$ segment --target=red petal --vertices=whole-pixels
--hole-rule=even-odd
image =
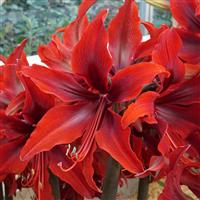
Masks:
[[[70,61],[71,57],[71,53],[69,49],[61,42],[58,36],[54,35],[52,35],[52,41],[47,45],[40,45],[38,49],[38,54],[40,57],[42,62],[46,64],[48,66],[56,70],[65,71],[71,71]]]
[[[143,58],[149,56],[151,56],[153,49],[155,45],[158,41],[159,36],[162,32],[168,28],[165,24],[161,25],[161,27],[159,28],[157,28],[152,24],[148,22],[143,22],[143,24],[148,31],[151,37],[150,39],[146,41],[141,43],[138,47],[136,51],[135,56],[136,59]]]
[[[29,39],[24,39],[14,50],[7,59],[6,64],[17,64],[18,60],[19,59],[20,59],[23,53],[24,48],[28,40]]]
[[[179,53],[179,57],[183,60],[189,63],[196,64],[200,63],[200,36],[197,34],[192,33],[194,32],[185,31],[182,29],[176,29],[183,42],[183,46],[180,52]]]
[[[30,158],[36,154],[43,151],[47,151],[56,146],[54,145],[71,143],[72,142],[82,135],[88,123],[94,115],[96,107],[95,102],[90,104],[68,105],[60,105],[49,110],[37,125],[31,136],[22,150],[21,155],[22,159],[25,160]]]
[[[109,33],[109,49],[113,58],[113,64],[116,69],[119,69],[124,67],[128,65],[130,65],[132,59],[135,55],[136,50],[141,41],[142,35],[140,29],[140,19],[138,15],[138,9],[136,3],[132,0],[126,0],[124,4],[119,10],[117,14],[112,20],[109,25],[108,31]]]
[[[165,104],[161,105],[156,105],[156,110],[157,118],[162,121],[164,122],[165,126],[159,122],[158,125],[162,133],[166,127],[167,131],[172,134],[181,136],[183,139],[187,137],[190,133],[194,131],[199,130],[200,124],[200,120],[199,112],[196,111],[200,109],[200,104],[194,104],[186,106],[181,106],[170,104]]]
[[[197,7],[195,11],[195,14],[198,18],[200,15],[200,4],[198,5],[197,6]]]
[[[86,16],[77,21],[77,19],[71,23],[65,28],[63,36],[63,41],[65,45],[70,51],[70,60],[71,58],[71,54],[74,47],[79,41],[81,38],[83,33],[86,29],[89,23],[87,18]],[[91,1],[86,1],[89,2]]]
[[[41,165],[39,167],[40,172],[38,173],[41,173],[38,178],[38,179],[33,187],[36,193],[39,200],[54,200],[53,190],[52,186],[50,182],[51,181],[50,179],[49,166],[49,161],[47,155],[48,154],[43,154],[43,159]],[[41,154],[40,155],[41,157]]]
[[[111,90],[109,93],[109,97],[112,101],[117,102],[127,101],[137,97],[141,91],[144,86],[145,85],[151,83],[155,76],[162,73],[165,73],[165,75],[169,75],[165,68],[163,66],[151,63],[145,62],[143,62],[138,64],[132,65],[118,72],[112,79],[112,83]]]
[[[77,20],[78,18],[78,20],[83,17],[91,6],[96,3],[97,0],[88,0],[90,1],[86,0],[83,0],[79,7],[78,12]]]
[[[197,75],[198,74],[200,74],[200,64],[189,64],[185,63],[185,72],[186,70],[185,75],[185,79],[191,79]]]
[[[106,92],[107,88],[108,80],[108,74],[112,65],[112,61],[108,51],[107,48],[108,41],[107,36],[106,30],[103,24],[103,21],[105,17],[106,12],[104,11],[100,13],[88,27],[86,31],[84,33],[81,39],[78,43],[74,49],[72,57],[72,68],[74,72],[85,77],[90,85],[95,88],[102,92]]]
[[[15,139],[11,139],[0,144],[0,174],[18,173],[21,173],[25,168],[27,164],[27,161],[24,161],[24,162],[20,160],[20,151],[25,143],[27,139],[27,138],[23,136],[19,136],[19,137]]]
[[[27,40],[28,39],[25,39],[15,48],[6,61],[6,63],[4,67],[2,69],[3,88],[8,93],[11,98],[15,97],[21,90],[22,92],[22,87],[16,73],[17,70],[20,70],[22,65],[24,64],[28,64],[28,63],[23,52],[23,50],[26,44]]]
[[[155,92],[145,92],[147,93],[143,93],[136,101],[136,102],[131,104],[125,112],[122,118],[122,125],[124,128],[128,127],[131,123],[135,123],[139,118],[145,118],[142,120],[152,123],[157,123],[157,119],[156,121],[155,116],[154,111],[155,113],[154,104],[155,100],[159,97],[159,94]]]
[[[152,60],[156,63],[165,66],[171,73],[171,77],[169,78],[173,81],[171,82],[178,82],[182,80],[184,76],[185,71],[183,70],[185,69],[183,64],[178,57],[178,54],[182,46],[182,44],[181,40],[179,36],[174,29],[167,29],[160,35],[159,42],[154,49],[152,53]]]
[[[87,99],[95,98],[95,95],[90,92],[81,85],[78,81],[77,77],[70,73],[64,73],[52,70],[41,66],[34,65],[30,68],[24,69],[22,73],[26,76],[30,77],[31,79],[39,88],[40,89],[46,93],[55,95],[56,96],[65,102],[83,101]]]
[[[200,16],[196,16],[195,13],[196,10],[199,5],[199,1],[193,0],[170,0],[170,5],[173,17],[178,21],[180,25],[186,29],[190,30],[194,32],[200,32]]]
[[[30,124],[35,124],[40,120],[47,110],[54,106],[55,102],[53,97],[51,95],[44,93],[34,84],[30,78],[23,76],[20,78],[22,79],[25,90],[25,96],[24,105],[22,111],[23,114],[26,119],[26,117],[30,118],[26,121],[31,120]]]
[[[111,111],[108,110],[105,114],[104,119],[100,128],[97,132],[96,138],[97,144],[98,142],[99,147],[107,152],[116,160],[127,170],[133,173],[137,173],[143,171],[143,167],[141,162],[138,158],[137,156],[132,150],[130,146],[130,131],[127,127],[127,129],[122,129],[121,124],[121,117],[115,113]]]
[[[159,103],[164,104],[168,104],[180,105],[189,106],[190,104],[199,103],[200,101],[200,94],[199,90],[200,82],[200,74],[193,77],[193,78],[183,82],[183,83],[170,88],[161,94],[161,98],[159,99]]]
[[[97,148],[95,143],[93,143],[93,145],[90,150],[90,151],[83,161],[82,165],[83,167],[83,174],[89,186],[94,190],[98,192],[101,192],[100,188],[98,188],[93,178],[94,174],[94,169],[93,165],[94,159],[93,155],[96,149]],[[96,169],[95,170],[96,172]]]
[[[77,164],[74,168],[67,172],[62,171],[60,167],[58,167],[58,163],[61,162],[65,168],[69,168],[72,164],[71,161],[68,160],[65,155],[66,151],[64,150],[66,149],[61,146],[57,146],[59,147],[55,147],[50,153],[50,160],[51,158],[50,166],[49,166],[52,172],[57,175],[60,179],[71,185],[74,189],[76,191],[82,195],[88,198],[90,198],[94,196],[94,193],[84,178],[83,174],[82,173],[82,169],[81,165]]]

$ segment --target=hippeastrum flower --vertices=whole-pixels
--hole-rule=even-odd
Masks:
[[[133,124],[140,122],[145,122],[151,124],[155,124],[159,133],[159,137],[162,138],[167,131],[168,137],[176,139],[179,141],[184,140],[189,136],[192,132],[200,130],[200,122],[199,113],[195,111],[200,109],[200,94],[198,90],[200,83],[200,75],[196,74],[190,79],[181,82],[176,84],[170,84],[158,93],[153,91],[144,93],[133,103],[131,104],[125,112],[122,121],[123,127],[127,127],[128,125]],[[174,72],[178,72],[176,69]],[[170,80],[173,81],[174,79]]]
[[[42,67],[36,65],[29,69],[24,69],[23,74],[28,77],[44,92],[54,95],[63,101],[63,103],[49,110],[37,125],[31,136],[21,152],[21,156],[23,160],[29,159],[41,152],[48,151],[58,144],[68,144],[68,148],[66,153],[74,163],[70,170],[79,162],[87,159],[88,154],[91,150],[97,144],[99,148],[107,152],[123,166],[123,167],[134,174],[143,170],[143,166],[137,156],[132,150],[129,143],[130,133],[129,128],[122,129],[120,121],[121,121],[121,116],[112,110],[113,105],[117,106],[122,103],[131,100],[139,95],[144,85],[151,83],[155,76],[162,73],[168,74],[162,66],[151,63],[144,63],[128,66],[122,70],[119,70],[112,78],[109,73],[112,66],[112,60],[108,48],[108,40],[106,30],[103,24],[104,19],[107,12],[104,10],[99,13],[84,33],[81,39],[74,48],[72,58],[72,67],[73,73],[65,73]]]
[[[200,80],[199,70],[197,64],[195,69],[191,69],[191,66],[186,65],[186,71],[185,67],[178,58],[178,53],[181,46],[180,40],[175,31],[173,29],[167,30],[160,35],[160,43],[158,43],[153,52],[153,61],[161,64],[167,67],[171,73],[171,77],[162,79],[161,90],[145,92],[139,96],[134,103],[130,104],[128,108],[125,112],[122,118],[122,124],[124,128],[132,124],[142,135],[144,139],[144,145],[147,150],[142,156],[146,161],[146,154],[148,155],[146,164],[149,165],[149,169],[145,170],[141,175],[143,176],[153,171],[157,171],[163,167],[164,158],[160,154],[160,153],[164,156],[175,147],[191,144],[194,150],[197,151],[197,148],[193,141],[189,141],[189,139],[194,132],[200,130],[200,122],[199,113],[195,111],[200,109],[200,95],[198,91]],[[156,145],[157,149],[152,145],[152,144]],[[187,74],[183,74],[185,70]]]
[[[9,57],[14,65],[4,65],[4,75],[7,79],[4,78],[2,83],[4,91],[9,91],[10,94],[14,94],[8,98],[10,102],[5,109],[0,109],[0,176],[2,181],[10,174],[14,175],[16,174],[20,174],[21,183],[23,187],[27,187],[32,186],[38,197],[38,199],[53,199],[53,195],[50,183],[49,182],[49,169],[53,173],[60,177],[60,179],[68,183],[79,193],[83,196],[90,198],[96,194],[86,181],[82,173],[82,166],[78,165],[68,173],[63,172],[60,168],[57,167],[57,163],[62,160],[64,166],[70,166],[72,161],[67,160],[63,152],[66,152],[66,147],[58,146],[53,149],[49,152],[43,152],[34,156],[31,160],[21,161],[20,156],[20,152],[33,131],[35,126],[47,110],[48,110],[55,105],[55,97],[52,96],[43,92],[32,82],[30,78],[21,75],[20,71],[23,67],[24,62],[18,60],[22,51],[22,47],[20,44]],[[8,79],[10,74],[13,75],[11,84],[5,84]],[[20,86],[20,90],[15,90],[16,86],[14,82]],[[26,60],[25,54],[23,52],[23,59]]]
[[[78,15],[75,20],[71,22],[68,26],[59,29],[58,32],[63,32],[62,38],[62,42],[59,37],[55,34],[52,35],[52,40],[49,44],[45,45],[40,45],[38,49],[38,54],[43,62],[53,69],[64,71],[71,71],[71,58],[72,50],[73,48],[80,39],[83,33],[87,27],[89,23],[86,15],[85,15],[87,11],[96,1],[97,0],[83,0],[80,6],[78,11]]]
[[[199,11],[200,2],[197,0],[170,0],[170,4],[171,10],[173,16],[180,25],[185,29],[193,32],[200,33],[200,17],[198,13]]]

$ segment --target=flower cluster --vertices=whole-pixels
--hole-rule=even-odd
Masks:
[[[148,22],[142,22],[138,16],[138,9],[136,3],[132,0],[126,0],[106,28],[104,22],[108,13],[107,9],[100,11],[90,22],[86,15],[89,8],[95,4],[97,0],[84,0],[79,8],[77,18],[67,26],[59,29],[52,36],[52,40],[49,44],[39,46],[38,54],[45,66],[35,65],[29,66],[24,49],[27,39],[23,40],[14,50],[8,58],[0,56],[3,64],[0,68],[0,178],[8,188],[11,196],[22,187],[32,187],[39,200],[54,199],[53,190],[51,184],[51,177],[58,177],[61,199],[80,199],[84,197],[91,198],[100,196],[108,160],[110,156],[121,165],[119,184],[124,179],[150,176],[151,182],[166,177],[164,190],[160,196],[160,200],[187,200],[180,186],[185,185],[198,197],[200,197],[200,175],[199,171],[200,163],[200,21],[200,2],[196,0],[171,0],[170,5],[173,16],[180,25],[177,29],[163,25],[159,28]],[[141,23],[148,31],[151,38],[143,42],[140,29]]]

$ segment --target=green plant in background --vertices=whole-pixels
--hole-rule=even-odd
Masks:
[[[0,8],[0,54],[8,55],[12,51],[13,47],[20,42],[23,38],[28,37],[29,41],[25,50],[30,55],[35,54],[37,50],[37,46],[42,43],[46,43],[50,40],[50,35],[54,32],[57,27],[67,25],[75,15],[77,10],[77,5],[80,1],[72,0],[74,1],[66,0],[18,0],[6,0]]]
[[[172,24],[171,18],[172,18],[171,14],[168,10],[167,12],[165,9],[156,8],[155,6],[153,14],[153,21],[154,25],[158,27],[162,24],[168,24],[166,25],[171,26]]]
[[[0,7],[0,53],[6,56],[10,54],[13,48],[19,43],[26,37],[30,39],[25,49],[28,55],[32,55],[36,54],[38,45],[41,44],[47,44],[50,40],[51,34],[55,32],[56,28],[64,26],[70,22],[76,15],[77,11],[77,7],[81,2],[81,0],[6,0]],[[123,2],[118,0],[112,0],[112,4],[110,4],[110,1],[104,0],[98,0],[98,4],[92,7],[88,14],[90,19],[94,16],[94,13],[103,8],[109,8],[110,12],[108,17],[106,21],[106,25],[109,20],[115,13],[117,9]],[[157,26],[164,23],[171,25],[171,14],[164,10],[155,7],[154,10],[153,23]]]

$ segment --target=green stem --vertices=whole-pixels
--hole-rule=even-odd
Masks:
[[[149,176],[147,176],[147,177],[139,179],[138,193],[137,200],[147,200],[148,198],[149,182]]]
[[[9,188],[7,184],[5,184],[5,200],[13,200],[13,197],[9,195]]]
[[[4,199],[3,190],[3,186],[1,182],[0,184],[0,199],[4,200],[2,199]]]
[[[104,200],[116,200],[117,189],[118,187],[118,183],[120,172],[120,164],[111,157],[109,159],[107,168],[106,173],[103,184],[102,195],[101,199]]]
[[[54,175],[54,174],[50,172],[50,181],[52,188],[54,196],[54,200],[60,200],[60,190],[58,177]]]

